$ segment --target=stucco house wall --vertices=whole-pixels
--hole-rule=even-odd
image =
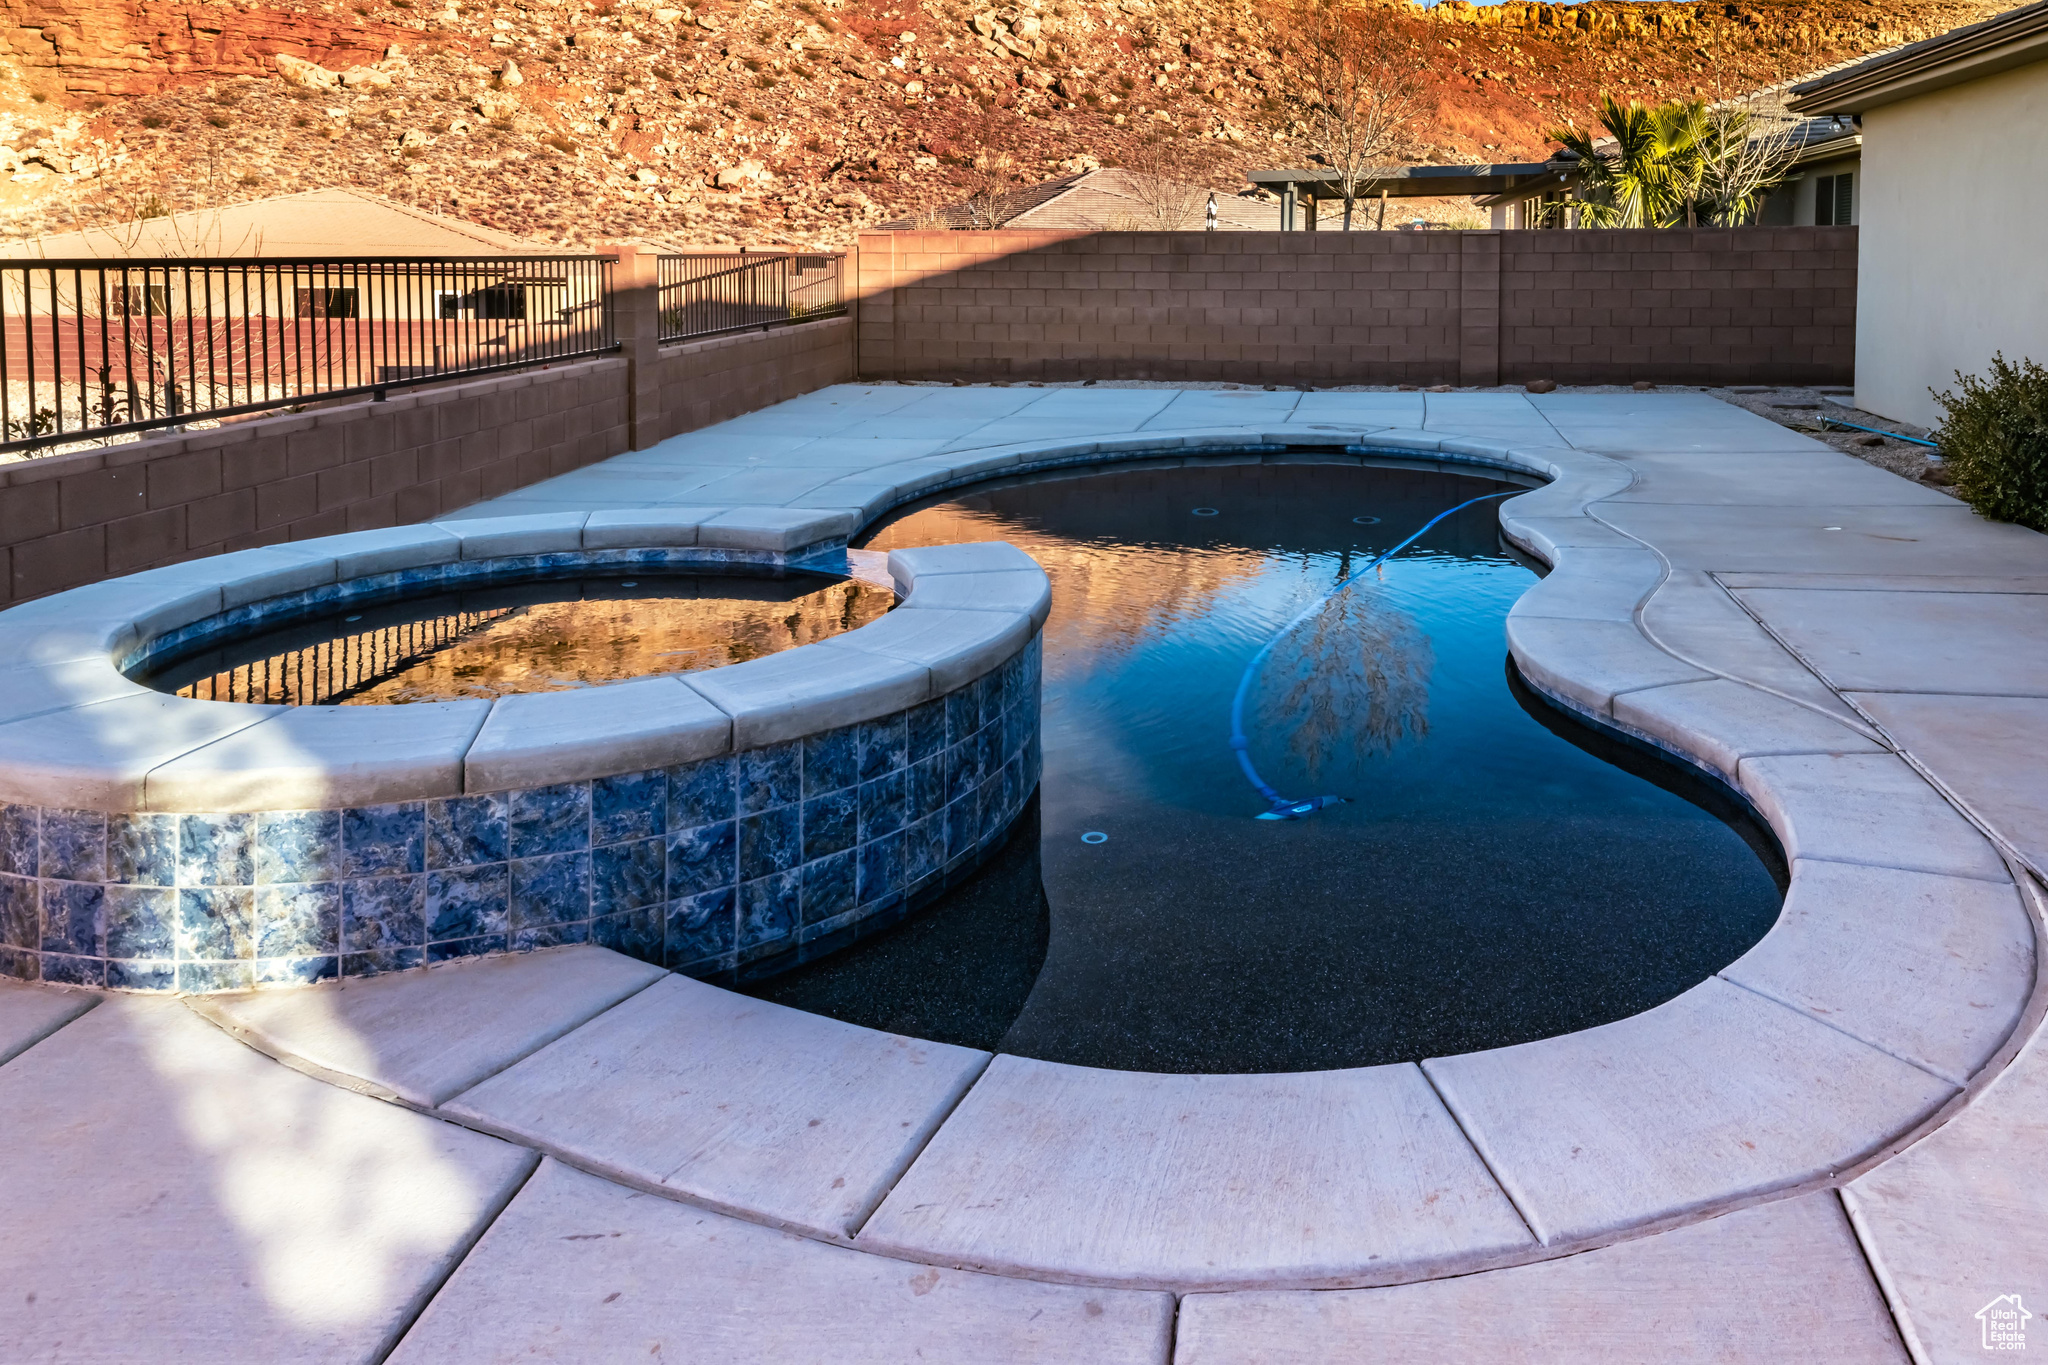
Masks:
[[[1870,109],[1863,116],[1862,164],[1857,186],[1860,251],[1856,332],[1856,402],[1865,410],[1929,427],[1939,423],[1942,413],[1928,390],[1954,388],[1954,372],[1983,373],[1995,353],[2048,363],[2048,60]]]

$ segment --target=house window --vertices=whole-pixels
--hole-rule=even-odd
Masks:
[[[481,319],[510,320],[523,320],[527,317],[526,290],[523,285],[501,284],[476,291],[469,301],[475,316]]]
[[[301,288],[296,291],[297,314],[302,317],[327,318],[358,318],[358,291],[353,288]]]
[[[150,316],[148,317],[169,316],[169,284],[125,285],[111,286],[106,312],[107,316],[124,317]]]
[[[458,319],[463,316],[466,308],[466,296],[458,291],[436,291],[434,297],[436,317],[443,320]]]
[[[1794,226],[1795,190],[1793,186],[1782,186],[1773,190],[1763,199],[1758,214],[1758,224],[1764,226]]]
[[[1815,194],[1815,225],[1851,225],[1853,219],[1853,173],[1845,173],[1834,176],[1817,178]]]

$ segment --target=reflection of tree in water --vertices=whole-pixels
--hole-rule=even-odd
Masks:
[[[1434,662],[1430,641],[1412,617],[1379,601],[1366,583],[1348,588],[1281,640],[1267,663],[1259,691],[1270,700],[1261,706],[1258,729],[1271,736],[1286,735],[1290,753],[1311,778],[1319,777],[1325,766],[1344,759],[1360,760],[1387,753],[1404,740],[1420,739],[1427,734],[1429,685]]]

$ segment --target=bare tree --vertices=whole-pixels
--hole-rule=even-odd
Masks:
[[[1128,147],[1121,158],[1130,191],[1143,207],[1134,217],[1139,230],[1191,230],[1201,226],[1210,189],[1205,182],[1210,166],[1183,142],[1162,135]]]
[[[1403,33],[1387,8],[1361,8],[1349,0],[1298,0],[1283,22],[1291,78],[1303,104],[1297,139],[1304,151],[1327,168],[1344,201],[1343,230],[1351,231],[1357,201],[1385,169],[1417,116],[1425,62],[1421,49]]]
[[[1803,143],[1807,120],[1785,108],[1788,87],[1781,84],[1707,104],[1698,115],[1705,128],[1697,147],[1699,198],[1719,225],[1736,226],[1755,221],[1769,192],[1783,181]]]

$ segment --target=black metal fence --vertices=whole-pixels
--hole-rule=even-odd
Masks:
[[[592,255],[476,258],[52,260],[0,262],[0,451],[37,451],[96,438],[298,405],[307,402],[592,355],[614,349],[609,260]]]
[[[779,254],[733,253],[662,256],[659,261],[659,340],[669,342],[813,320],[845,313],[841,256],[828,254]]]

